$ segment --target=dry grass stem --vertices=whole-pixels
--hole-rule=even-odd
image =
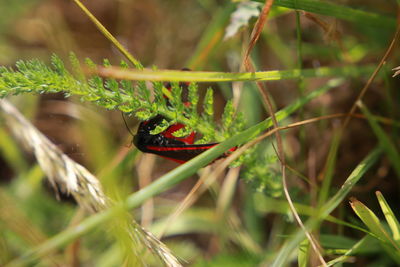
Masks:
[[[289,193],[288,188],[286,176],[286,163],[284,151],[284,147],[282,139],[278,130],[275,134],[275,136],[277,143],[277,153],[281,163],[282,181],[283,188],[284,194],[288,202],[291,211],[296,221],[303,230],[313,249],[323,266],[327,266],[327,265],[317,244],[311,234],[307,230],[304,225],[294,206],[293,202]],[[246,52],[243,59],[242,66],[244,66],[247,71],[251,72],[255,72],[255,68],[254,65],[250,59],[250,53],[258,39],[265,24],[270,10],[275,0],[266,0],[262,11],[254,27],[251,35],[251,39]],[[272,98],[268,93],[263,83],[259,81],[256,83],[263,100],[272,119],[273,125],[275,129],[279,128],[279,125],[277,121],[272,103]]]

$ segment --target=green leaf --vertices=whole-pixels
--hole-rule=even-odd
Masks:
[[[69,59],[76,78],[81,81],[86,81],[86,78],[82,70],[82,68],[80,64],[79,60],[75,54],[71,52],[69,55]]]
[[[306,267],[308,266],[308,262],[310,250],[310,244],[308,240],[309,239],[304,239],[301,243],[298,250],[298,266],[301,267]]]
[[[210,88],[208,88],[204,99],[204,113],[205,115],[208,120],[213,121],[214,111],[213,103],[214,105],[213,90]]]
[[[234,109],[232,100],[230,100],[226,103],[222,117],[222,124],[223,128],[225,131],[229,131],[230,128],[234,121],[234,115],[235,111]]]
[[[157,125],[154,129],[150,131],[150,134],[155,135],[165,131],[171,124],[173,122],[168,122],[167,120],[163,119],[161,123]]]
[[[121,80],[120,83],[123,90],[124,91],[132,97],[134,97],[134,89],[133,85],[131,81]],[[128,69],[129,66],[128,65],[125,61],[121,61],[120,66],[123,68]]]
[[[193,132],[193,131],[194,130],[189,127],[186,127],[182,128],[172,133],[172,135],[176,137],[181,138],[185,137],[189,135]]]
[[[380,222],[377,216],[367,207],[362,203],[355,198],[351,198],[350,203],[352,208],[357,215],[370,230],[375,236],[377,238],[382,242],[380,243],[387,253],[398,263],[400,263],[400,248],[398,245],[388,233]]]
[[[153,115],[152,113],[147,110],[140,110],[135,113],[135,116],[141,120],[149,120]]]
[[[63,61],[55,54],[53,54],[51,58],[51,63],[57,73],[62,76],[67,75],[69,74],[65,68]]]
[[[400,240],[400,226],[399,222],[394,214],[392,210],[383,196],[381,192],[377,191],[376,194],[380,205],[387,222],[392,232],[393,239],[399,244]]]
[[[197,114],[197,107],[199,100],[198,87],[197,83],[190,83],[188,89],[188,100],[191,105],[190,104],[190,109],[192,110],[191,114]]]

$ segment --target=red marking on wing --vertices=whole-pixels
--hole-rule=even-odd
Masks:
[[[236,146],[231,148],[227,151],[233,152],[236,151],[237,147]]]
[[[173,133],[176,131],[181,129],[185,127],[186,126],[180,123],[178,123],[173,125],[172,125],[165,131],[161,133],[164,137],[181,141],[189,145],[193,144],[195,139],[195,132],[193,132],[189,135],[185,137],[181,138],[180,138],[173,136]]]

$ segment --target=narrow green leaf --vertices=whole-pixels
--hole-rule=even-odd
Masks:
[[[319,191],[318,206],[320,206],[324,204],[328,198],[331,186],[331,183],[333,176],[335,168],[337,154],[340,142],[340,136],[338,132],[336,132],[333,137],[329,152],[325,170],[324,171],[325,173],[321,188]]]
[[[56,71],[62,76],[70,74],[66,71],[63,61],[55,54],[53,54],[51,58],[51,63],[55,70]]]
[[[177,114],[177,118],[180,114],[183,114],[185,106],[184,105],[182,101],[182,93],[183,89],[180,85],[179,83],[175,82],[172,83],[171,93],[172,97],[173,98],[169,99],[172,104],[173,108],[174,106],[174,110]]]
[[[394,29],[396,24],[396,19],[393,17],[382,15],[377,13],[369,12],[363,10],[352,8],[342,5],[336,4],[332,2],[323,1],[319,0],[275,0],[274,5],[293,9],[302,10],[313,13],[328,16],[334,17],[348,21],[361,24],[370,26],[381,27],[389,29]],[[256,1],[262,2],[261,0]]]
[[[385,250],[388,254],[390,256],[398,263],[400,263],[400,248],[398,245],[387,232],[383,226],[380,222],[377,216],[367,207],[362,203],[353,197],[350,202],[352,208],[357,215],[370,230],[375,236],[377,238],[381,241],[380,243]]]
[[[101,23],[79,0],[73,0],[78,6],[87,16],[95,25],[104,36],[112,43],[113,43],[120,52],[137,68],[139,69],[143,68],[143,67],[139,61],[134,58],[132,54],[128,52],[128,51]]]
[[[119,82],[120,83],[122,87],[123,91],[124,91],[132,97],[134,97],[134,88],[132,82],[123,80]],[[123,68],[128,69],[129,66],[128,65],[125,61],[121,61],[120,66]]]
[[[193,132],[193,131],[194,130],[189,127],[185,127],[183,128],[182,128],[172,133],[173,136],[180,138],[186,137],[187,136]]]
[[[374,235],[375,234],[377,238],[381,239],[381,241],[385,241],[389,243],[388,240],[389,235],[388,234],[384,229],[380,222],[378,217],[368,208],[362,203],[356,199],[351,197],[350,202],[351,206],[357,215],[371,231]]]
[[[214,111],[214,106],[213,108],[214,101],[213,92],[212,88],[208,88],[204,99],[204,112],[207,118],[213,121]]]
[[[77,57],[74,53],[71,52],[69,55],[69,59],[72,66],[72,68],[76,78],[81,81],[86,81],[86,78],[83,72],[79,61]]]
[[[376,194],[380,205],[387,222],[392,232],[393,239],[399,244],[400,240],[400,226],[399,222],[394,214],[392,210],[383,196],[381,192],[377,191]]]
[[[191,104],[191,107],[194,112],[197,112],[197,107],[199,100],[198,87],[197,83],[190,83],[188,89],[188,100]]]
[[[100,96],[104,96],[105,94],[105,90],[103,82],[103,79],[96,75],[94,75],[88,79],[88,85],[97,89]],[[85,62],[86,66],[90,69],[88,70],[95,71],[97,68],[97,66],[91,59],[87,58],[86,57]]]
[[[142,111],[137,111],[135,114],[135,116],[141,120],[149,120],[153,115],[152,113],[147,110],[140,110]]]
[[[150,131],[150,134],[155,135],[165,131],[173,122],[168,122],[168,121],[164,119],[165,120],[161,120],[163,121],[155,127],[154,130]]]
[[[318,77],[339,76],[358,77],[362,75],[370,74],[373,70],[374,66],[370,66],[346,66],[337,68],[325,67],[306,69],[280,70],[238,73],[228,72],[220,72],[186,71],[166,70],[132,69],[127,70],[119,67],[107,68],[101,69],[99,72],[101,76],[124,80],[153,81],[175,81],[198,82],[220,82],[243,81],[268,81],[303,78]]]
[[[235,111],[234,109],[232,100],[230,100],[226,103],[222,117],[222,125],[225,130],[228,132],[234,121],[234,115]]]

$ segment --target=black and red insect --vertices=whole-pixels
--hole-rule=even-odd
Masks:
[[[133,142],[136,147],[142,152],[155,154],[179,163],[184,163],[195,157],[218,144],[219,143],[201,144],[194,144],[196,132],[192,132],[187,136],[183,138],[179,138],[172,135],[174,132],[185,127],[185,125],[180,123],[174,124],[170,126],[164,131],[158,134],[152,135],[150,132],[156,128],[165,119],[162,115],[158,115],[149,120],[141,122],[138,128],[137,133],[134,137]],[[171,90],[171,86],[169,83],[165,85],[167,89]],[[181,83],[180,86],[187,87],[187,83]],[[231,152],[236,149],[236,147],[229,150]],[[220,158],[227,156],[227,154],[223,154]]]

